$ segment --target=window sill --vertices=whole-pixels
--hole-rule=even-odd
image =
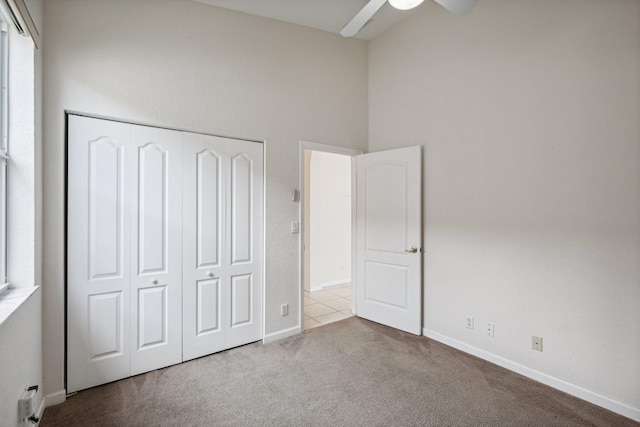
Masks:
[[[30,286],[32,287],[11,288],[5,291],[0,297],[0,326],[2,326],[7,319],[26,301],[30,298],[30,296],[40,287],[36,286]]]

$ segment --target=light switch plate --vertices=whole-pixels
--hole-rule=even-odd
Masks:
[[[295,234],[299,233],[299,222],[297,221],[292,221],[291,224],[291,234]]]

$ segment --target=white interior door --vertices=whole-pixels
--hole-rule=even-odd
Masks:
[[[228,304],[222,303],[229,300],[228,269],[224,267],[228,257],[225,252],[226,232],[226,211],[225,207],[226,191],[223,179],[228,173],[228,166],[224,156],[226,150],[224,140],[208,135],[185,133],[183,139],[183,163],[184,167],[183,198],[183,346],[183,359],[188,360],[226,349],[225,330],[223,323],[228,314]]]
[[[130,325],[128,308],[130,304],[130,241],[131,231],[130,204],[130,188],[126,183],[131,180],[130,125],[76,116],[69,116],[68,174],[67,289],[67,334],[68,356],[67,391],[72,392],[130,376]]]
[[[136,172],[131,182],[132,200],[131,249],[133,257],[131,280],[131,375],[133,375],[182,362],[182,132],[143,126],[132,126],[131,134],[132,148],[135,152]]]
[[[226,341],[229,348],[256,341],[262,338],[263,274],[263,208],[264,204],[263,177],[263,144],[229,139],[226,143],[226,150],[229,160],[229,175],[226,201],[227,219],[227,229],[226,252],[229,257],[229,310],[226,321],[228,329]]]
[[[263,144],[199,134],[184,133],[184,200],[183,215],[184,219],[183,304],[184,315],[183,346],[183,359],[187,360],[258,340],[262,338],[263,158]]]
[[[421,147],[416,146],[361,155],[357,157],[357,184],[356,279],[357,315],[364,318],[415,334],[421,335],[422,300],[421,197]]]

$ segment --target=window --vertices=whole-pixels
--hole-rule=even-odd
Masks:
[[[7,192],[7,170],[9,161],[8,152],[8,134],[7,130],[8,114],[8,98],[7,94],[8,82],[8,35],[6,23],[0,21],[1,28],[0,35],[0,143],[0,296],[8,287],[8,281],[6,268],[7,264]]]

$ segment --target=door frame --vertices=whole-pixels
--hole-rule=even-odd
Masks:
[[[308,226],[305,222],[304,208],[307,195],[304,190],[305,186],[305,150],[310,150],[350,156],[351,161],[351,257],[352,311],[356,313],[355,281],[356,277],[356,264],[355,266],[356,249],[356,156],[363,154],[363,150],[349,148],[301,140],[299,144],[299,199],[298,216],[300,225],[299,230],[298,242],[299,248],[299,269],[298,273],[299,279],[299,333],[304,332],[304,276],[305,272],[304,267],[304,239],[305,231]]]

